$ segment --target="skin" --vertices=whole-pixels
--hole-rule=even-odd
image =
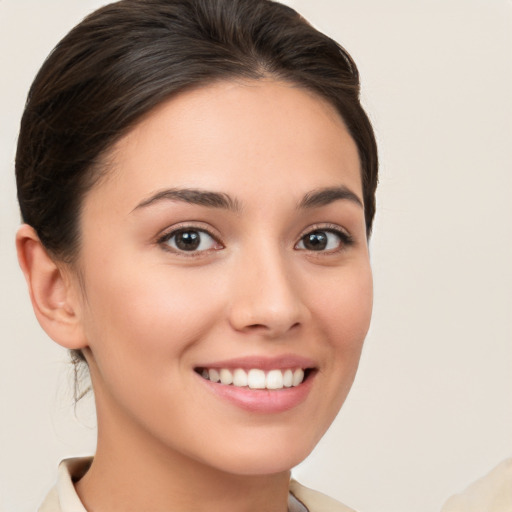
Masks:
[[[76,265],[71,269],[48,257],[30,226],[23,226],[18,234],[18,250],[39,322],[57,342],[69,348],[83,348],[90,367],[98,414],[98,448],[91,470],[75,486],[88,511],[164,510],[198,511],[215,509],[229,511],[286,511],[289,470],[308,455],[340,410],[353,381],[371,316],[372,281],[365,227],[359,159],[356,147],[334,107],[306,90],[272,80],[249,82],[223,82],[180,94],[154,110],[118,142],[109,156],[110,172],[85,197],[81,219],[82,244]],[[314,377],[306,400],[288,410],[270,414],[245,410],[209,392],[193,368],[208,362],[247,356],[277,357],[287,353],[315,361]],[[229,194],[237,208],[206,206],[172,198],[150,199],[161,191],[179,188]],[[201,233],[204,251],[181,252],[162,236],[183,227],[209,231],[212,237]],[[315,206],[299,207],[305,196],[325,187],[346,187],[359,201],[340,197]],[[305,234],[321,229],[329,238],[329,250],[308,250],[304,245]],[[334,228],[350,236],[350,244],[335,234]]]

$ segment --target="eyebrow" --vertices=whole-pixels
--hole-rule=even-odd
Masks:
[[[319,207],[328,205],[338,200],[348,200],[358,205],[362,208],[364,208],[362,200],[357,195],[344,185],[341,186],[320,188],[307,193],[298,204],[298,209],[306,209]]]
[[[136,206],[133,211],[150,206],[165,200],[186,202],[186,203],[208,207],[224,209],[238,213],[242,210],[240,202],[236,199],[224,193],[188,188],[173,188],[163,190],[156,193],[145,199]],[[307,193],[297,205],[297,209],[306,209],[319,207],[328,205],[338,200],[349,200],[363,208],[363,203],[357,195],[344,185],[341,186],[320,188]]]
[[[228,194],[197,189],[185,188],[174,188],[160,191],[139,203],[134,209],[134,211],[154,204],[164,200],[179,201],[202,206],[224,209],[236,212],[240,212],[241,208],[240,203],[235,199],[231,198]]]

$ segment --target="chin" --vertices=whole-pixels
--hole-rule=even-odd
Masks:
[[[309,453],[303,454],[292,454],[288,453],[285,458],[273,456],[264,457],[257,455],[247,457],[240,453],[234,460],[225,461],[220,469],[225,472],[242,476],[262,476],[276,474],[290,471],[294,467],[305,459]]]
[[[303,461],[311,452],[317,443],[318,439],[313,440],[303,439],[290,435],[285,439],[276,437],[273,441],[269,442],[264,439],[255,439],[250,443],[234,443],[222,454],[217,453],[214,457],[217,468],[225,472],[245,476],[270,475],[289,471]]]

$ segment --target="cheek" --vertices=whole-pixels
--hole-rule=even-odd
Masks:
[[[91,369],[96,395],[98,412],[104,420],[128,413],[158,437],[166,438],[179,433],[169,426],[176,422],[175,411],[181,411],[180,425],[192,425],[195,417],[193,390],[190,386],[192,360],[194,349],[218,321],[222,298],[212,280],[203,279],[201,272],[189,273],[163,265],[137,266],[133,263],[124,268],[139,268],[138,272],[122,272],[123,268],[120,264],[113,268],[104,267],[99,271],[89,273],[87,282],[89,286],[87,317],[85,323],[93,362]]]
[[[87,337],[91,348],[97,357],[117,352],[117,358],[129,359],[162,362],[162,357],[167,358],[179,354],[209,330],[217,318],[221,299],[211,281],[201,278],[201,272],[184,272],[161,265],[146,268],[132,264],[127,264],[125,273],[120,265],[113,269],[105,267],[100,271],[91,272],[88,277],[89,291],[88,289]],[[140,268],[135,273],[132,268]]]
[[[362,262],[356,269],[352,267],[344,271],[337,271],[334,275],[319,277],[313,291],[308,294],[310,298],[309,307],[314,324],[315,332],[321,340],[315,344],[322,356],[323,366],[317,378],[321,380],[321,396],[318,400],[313,416],[318,419],[312,439],[318,442],[340,410],[350,390],[356,374],[363,345],[371,320],[373,293],[372,276],[369,264]]]
[[[368,331],[371,319],[373,299],[373,287],[371,270],[369,265],[364,263],[351,271],[330,279],[323,285],[323,292],[317,293],[314,299],[314,313],[328,343],[333,356],[332,364],[344,367],[345,371],[353,376],[357,367],[364,340]]]

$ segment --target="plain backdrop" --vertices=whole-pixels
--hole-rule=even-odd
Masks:
[[[444,500],[512,454],[512,94],[512,2],[505,0],[293,0],[287,2],[348,49],[358,64],[362,76],[363,100],[376,129],[382,162],[376,226],[371,245],[375,282],[375,313],[354,388],[336,422],[310,458],[295,470],[295,478],[364,512],[438,512]],[[54,481],[60,458],[94,452],[95,420],[90,398],[74,409],[71,395],[72,381],[66,353],[49,340],[36,323],[14,252],[14,235],[19,222],[13,173],[17,128],[29,85],[42,61],[59,39],[86,14],[106,2],[97,0],[0,0],[0,272],[1,384],[0,510],[18,512],[32,512]]]

